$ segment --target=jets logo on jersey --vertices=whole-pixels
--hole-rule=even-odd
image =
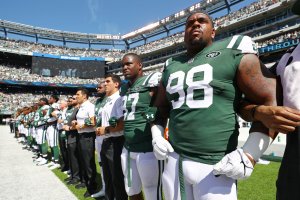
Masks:
[[[216,51],[212,51],[214,52],[211,52],[205,55],[207,58],[214,58],[222,54],[220,53],[222,52]]]

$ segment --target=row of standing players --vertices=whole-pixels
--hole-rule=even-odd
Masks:
[[[298,80],[289,78],[296,76],[299,63],[299,46],[287,53],[273,69],[275,74],[281,78],[281,84],[276,82],[276,77],[259,60],[251,38],[237,35],[213,44],[215,32],[211,18],[205,12],[192,13],[187,19],[184,39],[187,50],[186,54],[168,60],[162,74],[156,72],[143,77],[141,57],[133,53],[125,54],[122,60],[123,75],[128,82],[120,91],[121,79],[115,75],[107,75],[104,82],[98,86],[99,93],[104,94],[97,102],[95,106],[88,101],[88,92],[82,88],[76,94],[76,100],[79,105],[68,125],[64,126],[65,131],[77,131],[83,175],[87,188],[87,196],[96,192],[95,177],[96,171],[94,154],[95,140],[102,144],[99,154],[105,185],[105,199],[144,199],[161,199],[162,190],[166,199],[193,199],[197,200],[208,199],[237,199],[236,180],[248,178],[252,173],[255,163],[271,143],[279,132],[287,133],[287,145],[277,183],[277,199],[300,199],[299,186],[299,135],[298,128],[300,121],[299,103],[295,99],[300,96]],[[236,117],[236,113],[248,121],[253,121],[249,137],[242,148],[237,149],[238,127]],[[297,0],[292,10],[299,15],[299,0]],[[169,128],[168,139],[163,135],[165,126]],[[282,91],[278,90],[278,85],[282,85]],[[283,100],[284,106],[278,106]]]

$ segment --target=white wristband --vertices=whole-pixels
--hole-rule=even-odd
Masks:
[[[164,132],[164,128],[160,125],[154,125],[151,127],[152,139],[154,139],[154,138],[159,136],[162,137]]]
[[[267,135],[263,133],[259,132],[253,132],[248,136],[247,140],[242,148],[244,152],[245,153],[250,154],[255,161],[259,161],[258,160],[263,154],[267,149],[273,141],[274,140]]]

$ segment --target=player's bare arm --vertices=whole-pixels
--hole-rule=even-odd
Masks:
[[[276,105],[281,105],[282,97],[282,93],[280,85],[275,76],[257,59],[255,59],[256,55],[248,54],[244,56],[240,65],[239,72],[240,76],[238,76],[238,85],[242,87],[239,88],[245,93],[246,97],[251,103],[247,102],[244,102],[241,104],[240,111],[242,118],[248,121],[255,121],[253,128],[253,130],[263,130],[263,127],[258,123],[256,121],[261,121],[264,126],[273,130],[269,132],[270,136],[274,139],[277,134],[273,134],[277,132],[287,133],[295,130],[295,127],[300,125],[300,112],[296,110],[286,107],[278,106]]]
[[[276,132],[287,133],[295,131],[295,127],[300,126],[300,111],[284,106],[273,106],[257,105],[244,101],[242,102],[241,103],[240,112],[241,116],[249,115],[249,117],[247,118],[242,117],[244,120],[249,121],[260,121],[268,128]]]
[[[254,106],[259,105],[277,106],[277,88],[276,77],[261,63],[256,55],[252,54],[245,54],[242,59],[239,66],[237,74],[237,84],[240,89],[244,94],[246,99],[250,102],[257,105],[250,106],[250,111],[248,107],[248,116],[252,114],[253,109],[255,109]],[[251,128],[251,132],[261,132],[266,134],[270,134],[268,128],[264,126],[261,122],[255,121],[254,122]],[[246,110],[240,112],[242,116],[245,115]],[[276,134],[272,133],[272,138],[276,137]]]

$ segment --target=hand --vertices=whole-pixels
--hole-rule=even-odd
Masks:
[[[105,127],[99,127],[97,128],[96,129],[96,135],[101,136],[101,135],[105,135]]]
[[[77,124],[75,126],[76,131],[77,130],[81,129],[81,125]]]
[[[75,120],[74,120],[71,122],[72,126],[76,126],[77,125],[77,121]]]
[[[300,111],[288,107],[280,106],[265,106],[261,105],[256,108],[254,115],[255,120],[261,121],[265,126],[275,131],[277,131],[283,133],[293,132],[294,131],[296,126],[300,126]]]
[[[225,175],[230,178],[238,180],[241,180],[249,178],[252,173],[253,169],[253,165],[248,156],[244,153],[242,149],[238,149],[224,156],[221,161],[216,164],[213,169],[213,173],[215,176],[224,174]]]
[[[56,119],[57,117],[57,111],[53,111],[51,114],[51,116],[55,117]]]
[[[153,150],[155,157],[159,160],[166,160],[168,157],[169,153],[174,152],[174,150],[171,145],[167,140],[162,137],[163,133],[163,127],[158,125],[153,125],[151,129],[153,139],[152,140]]]
[[[69,128],[71,128],[67,125],[63,125],[63,130],[68,131],[69,131]]]

